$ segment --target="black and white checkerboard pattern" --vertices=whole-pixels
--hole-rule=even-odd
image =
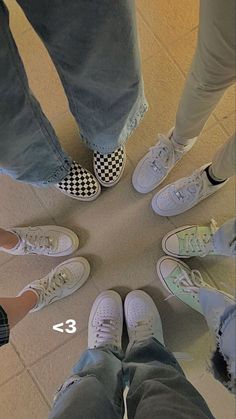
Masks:
[[[97,176],[103,183],[113,183],[118,179],[123,168],[124,160],[124,154],[125,152],[124,147],[120,147],[110,154],[101,154],[98,152],[94,152],[94,165]]]
[[[66,178],[58,184],[58,188],[69,195],[76,197],[79,197],[83,199],[90,198],[94,196],[97,192],[98,186],[97,182],[94,176],[90,172],[83,168],[77,163],[74,161],[72,164],[70,171]]]

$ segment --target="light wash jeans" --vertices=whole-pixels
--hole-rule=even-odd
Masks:
[[[236,256],[236,218],[233,218],[222,225],[213,236],[213,242],[214,248],[217,253],[217,254],[227,256]]]
[[[134,0],[72,0],[68,1],[56,0],[17,0],[26,16],[46,47],[55,65],[66,93],[71,111],[80,128],[80,132],[84,142],[92,149],[104,153],[110,153],[126,141],[147,110],[140,67],[140,60],[136,26],[136,20]],[[7,9],[2,0],[0,0],[0,167],[0,173],[7,174],[17,180],[41,186],[59,182],[67,175],[71,164],[71,159],[61,147],[54,131],[29,87],[25,70],[9,27],[9,18]],[[39,59],[35,51],[35,60]]]
[[[73,376],[68,379],[57,393],[52,411],[49,418],[54,419],[122,419],[124,411],[123,400],[123,390],[127,384],[129,388],[127,403],[128,419],[156,418],[163,419],[197,419],[214,418],[200,394],[186,379],[182,370],[173,355],[160,343],[154,337],[133,346],[125,355],[113,347],[106,347],[97,349],[87,350],[75,366],[73,372]]]
[[[229,298],[220,292],[203,288],[199,290],[199,299],[202,309],[210,330],[211,330],[215,338],[216,344],[216,348],[211,359],[212,370],[216,379],[220,381],[224,386],[234,393],[236,393],[236,305],[235,301]]]

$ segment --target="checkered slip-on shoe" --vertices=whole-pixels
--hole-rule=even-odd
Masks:
[[[124,147],[120,147],[110,154],[101,154],[95,150],[94,155],[94,169],[95,175],[101,185],[105,187],[111,187],[117,184],[121,178],[125,168],[126,160],[126,153]]]
[[[96,199],[99,195],[101,191],[101,188],[95,177],[87,170],[82,167],[77,163],[73,161],[69,174],[60,182],[56,186],[56,188],[69,197],[82,201],[92,201]]]

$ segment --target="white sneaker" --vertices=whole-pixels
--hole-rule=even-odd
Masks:
[[[155,338],[164,345],[164,341],[162,328],[162,324],[160,316],[155,304],[151,297],[145,292],[140,290],[136,290],[129,293],[125,300],[124,309],[125,313],[125,317],[129,339],[129,348],[136,342],[143,341],[151,337]]]
[[[164,216],[174,216],[189,210],[200,202],[220,189],[225,185],[227,181],[217,185],[212,185],[208,179],[205,170],[210,164],[209,163],[194,171],[192,175],[182,178],[160,190],[153,198],[152,205],[153,210],[158,214]]]
[[[0,248],[0,250],[13,255],[24,255],[35,254],[48,256],[55,257],[65,256],[70,254],[74,252],[78,248],[79,244],[79,240],[76,234],[67,228],[61,227],[54,225],[49,226],[45,226],[27,227],[21,228],[17,227],[12,229],[11,232],[16,234],[19,238],[19,242],[15,248],[11,249]]]
[[[183,261],[173,258],[169,256],[164,256],[158,261],[157,266],[157,271],[159,278],[163,285],[168,291],[172,296],[174,296],[184,303],[200,313],[203,314],[198,295],[199,288],[206,288],[212,290],[216,289],[212,287],[203,280],[201,273],[197,270],[191,270]],[[218,291],[228,297],[233,298],[230,295],[222,291]]]
[[[194,257],[198,256],[203,257],[207,255],[215,255],[217,254],[214,248],[213,239],[212,239],[214,234],[218,229],[215,220],[212,219],[209,226],[199,226],[195,225],[185,226],[180,227],[172,231],[165,235],[162,241],[162,247],[165,253],[171,256],[179,258],[185,258]]]
[[[77,257],[68,260],[60,264],[47,275],[41,279],[35,281],[29,284],[21,291],[19,295],[21,295],[26,291],[30,290],[35,292],[39,299],[37,305],[29,312],[34,312],[40,310],[46,306],[66,297],[70,295],[82,287],[87,280],[89,276],[90,272],[90,266],[87,260],[81,257]]]
[[[175,144],[171,139],[174,129],[173,127],[166,136],[162,134],[158,135],[159,140],[155,146],[151,147],[149,151],[139,162],[135,169],[133,174],[132,181],[134,187],[138,192],[143,193],[147,193],[151,191],[161,184],[167,176],[171,170],[183,156],[186,152],[190,150],[196,140],[195,138],[191,140],[191,144],[187,146],[180,146],[177,148]]]
[[[92,307],[89,319],[88,330],[88,348],[95,348],[104,346],[109,345],[115,346],[121,349],[122,343],[123,319],[123,310],[122,301],[120,295],[114,291],[105,291],[100,294],[96,299]]]

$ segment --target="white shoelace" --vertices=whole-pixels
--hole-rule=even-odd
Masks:
[[[173,277],[173,283],[178,285],[182,287],[182,290],[177,294],[179,295],[184,293],[193,294],[196,296],[198,295],[199,288],[203,287],[206,288],[212,288],[210,285],[206,284],[202,277],[201,273],[197,270],[192,270],[189,275],[187,272],[183,271],[182,272],[178,277]],[[169,299],[174,297],[175,295],[172,294],[166,298],[165,301],[169,300]]]
[[[181,185],[174,191],[174,195],[176,196],[177,200],[183,202],[181,203],[185,203],[192,202],[194,197],[195,200],[197,195],[198,197],[200,193],[201,192],[203,187],[203,183],[201,175],[198,171],[195,171],[192,176],[188,177],[183,180]]]
[[[67,277],[65,273],[61,272],[49,275],[41,281],[40,282],[40,287],[37,287],[37,291],[39,292],[40,296],[40,302],[42,302],[43,301],[45,297],[51,297],[58,290],[56,289],[60,289],[66,284],[67,280]]]
[[[53,249],[54,245],[54,243],[53,239],[48,236],[42,235],[40,235],[35,232],[35,233],[31,232],[27,232],[22,238],[21,236],[21,246],[23,247],[24,251],[26,254],[35,253],[45,253],[45,251],[49,251]]]
[[[175,149],[169,138],[162,134],[159,134],[158,137],[159,140],[157,144],[149,149],[151,153],[149,159],[150,167],[156,172],[160,172],[161,175],[166,174],[170,167],[178,161],[184,153],[184,147],[183,151]],[[175,150],[172,153],[171,147]]]
[[[186,253],[193,253],[196,251],[202,254],[201,255],[201,256],[205,256],[209,253],[213,234],[215,233],[217,229],[217,224],[216,222],[213,218],[210,223],[210,228],[211,232],[210,234],[204,233],[203,234],[198,226],[197,225],[196,232],[196,233],[189,234],[185,234],[184,239],[183,237],[184,245],[185,250],[186,248]]]
[[[115,343],[118,347],[119,339],[117,332],[118,330],[117,325],[117,321],[114,319],[103,319],[96,328],[95,332],[96,336],[95,343],[94,347],[99,346],[105,341],[107,345],[107,343]]]
[[[151,336],[153,336],[153,332],[152,321],[150,320],[147,320],[143,321],[138,321],[134,326],[134,340],[136,341],[140,341],[148,339]]]

